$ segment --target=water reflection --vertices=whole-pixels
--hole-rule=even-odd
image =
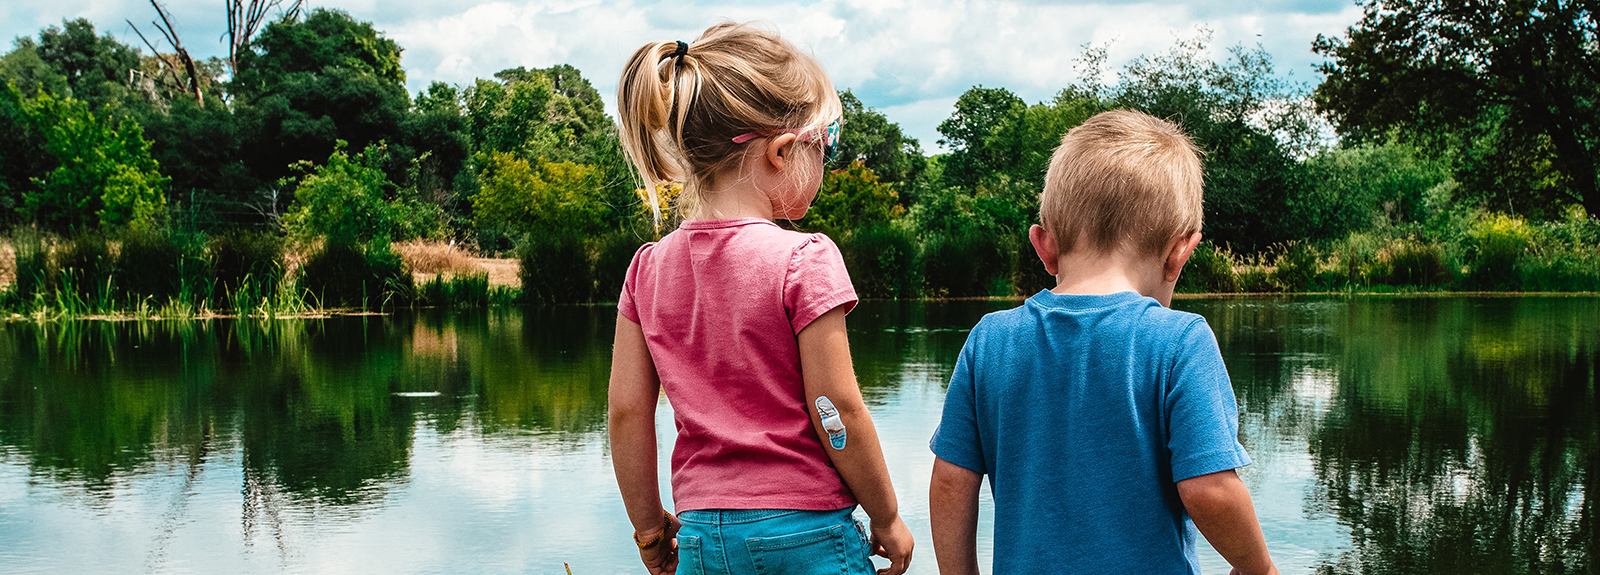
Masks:
[[[332,570],[427,572],[558,572],[565,561],[578,573],[636,572],[604,444],[605,391],[615,310],[600,306],[288,321],[0,324],[0,543],[0,572],[132,571],[322,572]],[[1254,492],[1269,540],[1285,573],[1594,573],[1600,472],[1600,298],[1298,299],[1180,300],[1175,306],[1206,315],[1217,334],[1241,402],[1241,438],[1258,462],[1241,473]],[[1016,302],[864,302],[849,318],[856,371],[880,429],[904,513],[925,548],[912,572],[935,573],[926,525],[927,439],[936,424],[944,388],[966,333],[981,315]],[[660,435],[671,437],[670,407],[663,403]],[[1226,572],[1213,553],[1205,555],[1206,572]],[[979,544],[987,563],[989,522]]]
[[[1245,439],[1304,438],[1286,443],[1310,455],[1314,480],[1301,505],[1309,520],[1331,514],[1349,535],[1345,542],[1320,554],[1317,573],[1593,573],[1597,546],[1595,492],[1600,474],[1599,406],[1595,384],[1600,367],[1600,308],[1593,298],[1423,299],[1186,302],[1180,305],[1207,316],[1217,331],[1247,418]],[[1270,454],[1277,446],[1250,446]]]
[[[243,455],[247,523],[280,496],[326,506],[369,504],[405,481],[412,439],[421,416],[446,435],[469,422],[483,434],[512,429],[558,432],[594,431],[603,425],[611,323],[605,315],[582,307],[528,312],[436,313],[403,318],[374,316],[285,322],[88,322],[37,326],[12,324],[0,332],[0,436],[44,482],[94,495],[154,464],[198,465],[212,451],[237,448]]]

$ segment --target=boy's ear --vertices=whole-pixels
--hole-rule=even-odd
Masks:
[[[1059,275],[1059,250],[1055,235],[1036,223],[1029,228],[1029,239],[1039,258],[1044,264],[1048,274],[1054,276]]]
[[[783,133],[768,140],[765,156],[768,163],[777,171],[781,172],[785,170],[790,159],[791,146],[797,139],[797,135],[790,133]]]
[[[1163,281],[1167,283],[1176,282],[1184,266],[1192,255],[1202,237],[1201,233],[1197,232],[1187,236],[1180,236],[1174,239],[1167,251],[1163,268]]]

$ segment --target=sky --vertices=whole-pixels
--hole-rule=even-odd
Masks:
[[[1309,50],[1318,34],[1338,36],[1361,17],[1354,0],[1172,0],[1167,2],[1006,0],[831,0],[770,2],[603,0],[313,0],[307,6],[341,9],[373,26],[404,48],[402,60],[413,95],[435,80],[458,85],[512,66],[545,67],[566,62],[578,68],[602,94],[613,112],[617,78],[627,57],[643,43],[660,40],[693,40],[705,27],[725,19],[760,22],[818,58],[839,89],[851,89],[866,105],[880,110],[931,153],[940,151],[936,126],[951,114],[955,100],[971,86],[1005,87],[1031,103],[1044,101],[1079,79],[1077,61],[1086,46],[1106,46],[1113,69],[1140,55],[1164,52],[1178,40],[1210,31],[1216,56],[1232,45],[1261,46],[1272,55],[1277,74],[1312,85],[1320,78],[1313,67],[1322,60]],[[82,16],[130,45],[143,46],[125,20],[132,20],[149,36],[156,36],[149,22],[157,16],[146,0],[0,0],[0,33],[10,38],[37,35],[40,29]],[[166,6],[186,47],[197,57],[225,55],[225,11],[218,0],[165,0]]]

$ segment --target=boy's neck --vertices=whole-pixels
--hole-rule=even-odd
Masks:
[[[1130,291],[1156,299],[1164,306],[1170,304],[1173,285],[1164,281],[1162,262],[1159,258],[1152,256],[1141,257],[1125,249],[1109,253],[1080,249],[1057,257],[1060,274],[1056,275],[1058,283],[1051,291],[1058,294],[1071,295],[1104,295]]]

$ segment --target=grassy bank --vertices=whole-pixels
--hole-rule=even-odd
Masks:
[[[488,273],[474,264],[469,254],[448,244],[371,242],[366,244],[290,244],[273,233],[233,232],[211,236],[164,231],[127,234],[115,237],[92,233],[64,239],[20,230],[0,247],[0,317],[41,321],[76,318],[129,319],[133,318],[276,317],[434,307],[481,307],[510,304],[520,297],[519,288],[491,285]]]
[[[379,312],[428,307],[464,308],[526,304],[614,302],[633,254],[649,237],[637,230],[587,238],[568,234],[535,235],[517,245],[514,277],[510,261],[477,258],[455,245],[440,242],[290,243],[274,233],[237,231],[211,236],[165,231],[58,238],[21,229],[0,246],[0,317],[42,320],[88,317],[127,318],[278,317],[342,312]],[[1575,293],[1600,291],[1600,222],[1580,216],[1538,224],[1502,214],[1479,214],[1440,228],[1382,226],[1332,241],[1282,243],[1254,253],[1237,253],[1229,246],[1202,242],[1179,281],[1179,294]],[[886,226],[842,233],[835,237],[859,294],[864,298],[941,299],[1026,296],[1053,285],[1025,241],[992,235],[915,233],[908,229]]]

